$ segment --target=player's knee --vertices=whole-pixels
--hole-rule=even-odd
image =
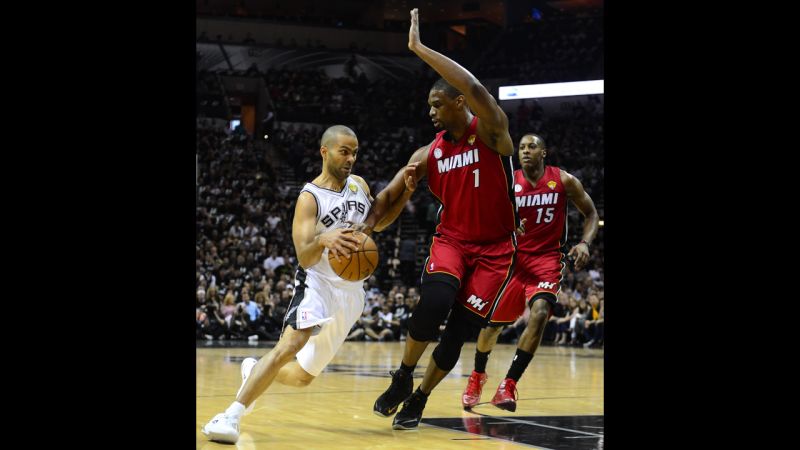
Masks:
[[[529,324],[538,325],[545,323],[549,315],[551,310],[551,306],[546,297],[540,296],[541,297],[535,298],[531,306],[531,313],[529,321]]]
[[[454,303],[457,290],[454,286],[443,282],[424,282],[421,288],[421,298],[411,317],[408,322],[409,335],[415,340],[420,341],[428,341],[435,340],[439,327],[447,317]]]
[[[309,385],[313,382],[315,378],[313,375],[309,374],[302,369],[295,380],[297,387],[305,387]]]
[[[434,350],[432,355],[437,367],[448,372],[457,364],[460,354],[461,347],[463,346],[463,341],[460,342],[455,338],[445,339],[445,335],[443,335],[442,339]]]
[[[457,312],[454,312],[445,330],[439,343],[433,351],[433,358],[437,366],[441,369],[449,372],[457,364],[460,354],[461,348],[473,329],[470,325],[458,316]]]
[[[480,339],[485,340],[491,341],[497,338],[500,334],[504,326],[487,326],[481,330],[481,334]]]

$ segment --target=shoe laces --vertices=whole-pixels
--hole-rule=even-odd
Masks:
[[[515,400],[518,398],[518,392],[516,386],[516,382],[512,379],[507,379],[503,381],[501,388],[507,393],[512,395]]]
[[[416,392],[406,399],[403,405],[403,411],[407,413],[410,411],[415,413],[421,411],[425,404],[427,399],[422,395]]]
[[[403,389],[402,383],[401,379],[407,374],[400,373],[400,370],[394,371],[394,370],[389,372],[392,377],[392,382],[389,389],[389,393],[393,396],[399,394]]]
[[[481,378],[479,374],[478,374],[474,372],[473,373],[470,377],[468,383],[468,391],[471,393],[477,392],[481,388],[481,384],[480,382]]]

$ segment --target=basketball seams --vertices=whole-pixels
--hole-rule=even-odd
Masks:
[[[338,276],[346,280],[354,277],[360,277],[361,273],[361,260],[362,256],[366,260],[364,266],[369,268],[370,273],[372,273],[376,270],[378,263],[377,258],[374,264],[365,253],[372,252],[378,253],[377,248],[366,249],[366,243],[371,237],[364,232],[364,238],[360,243],[357,250],[351,253],[349,260],[346,265],[344,265],[340,271],[333,270],[335,274]],[[329,251],[328,257],[332,270],[335,259]],[[354,255],[358,260],[355,266],[352,265]],[[360,254],[364,252],[364,256]]]

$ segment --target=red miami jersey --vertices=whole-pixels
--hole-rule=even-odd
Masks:
[[[478,117],[476,115],[459,141],[452,142],[445,139],[446,130],[439,132],[429,148],[427,171],[429,189],[441,203],[436,232],[462,242],[476,243],[496,241],[510,237],[516,227],[516,217],[511,187],[512,175],[511,157],[501,155],[490,148],[477,136]]]
[[[559,250],[566,244],[567,230],[567,194],[561,180],[561,171],[558,167],[550,166],[545,166],[544,174],[533,187],[525,177],[522,169],[514,171],[514,188],[516,205],[520,219],[527,219],[525,226],[526,231],[524,235],[518,237],[518,251],[530,254],[536,254]]]

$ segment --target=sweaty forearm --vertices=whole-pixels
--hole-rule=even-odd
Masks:
[[[403,205],[410,195],[410,194],[403,200],[406,188],[401,176],[396,176],[376,197],[372,204],[368,215],[364,222],[371,230],[380,231],[393,222],[402,210]]]
[[[386,192],[390,199],[389,204],[382,218],[377,223],[374,228],[375,231],[381,231],[393,223],[403,211],[405,205],[413,194],[414,191],[409,190],[403,185],[403,191],[395,196],[392,196],[391,193]]]
[[[597,212],[593,210],[589,215],[585,217],[583,229],[582,240],[589,244],[593,241],[598,231],[599,222],[599,218]]]
[[[463,93],[467,93],[471,91],[472,87],[478,84],[478,80],[465,68],[449,58],[436,51],[429,48],[420,42],[413,50],[416,55],[430,66],[454,87]]]

